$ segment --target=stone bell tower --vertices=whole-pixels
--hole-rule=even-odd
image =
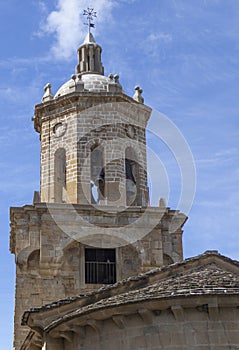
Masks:
[[[32,307],[37,307],[67,297],[79,294],[83,291],[97,288],[102,285],[113,283],[156,267],[182,260],[182,227],[186,219],[184,214],[161,205],[157,207],[149,207],[148,196],[145,129],[152,110],[145,105],[140,87],[136,86],[133,97],[128,96],[123,90],[117,74],[105,76],[101,58],[101,47],[96,43],[92,34],[88,33],[83,44],[78,48],[78,62],[75,74],[53,95],[50,84],[46,84],[42,102],[35,107],[34,128],[40,134],[41,150],[41,176],[40,193],[35,193],[32,205],[11,208],[11,251],[16,256],[16,281],[14,345],[16,350],[22,349],[22,344],[29,335],[26,327],[21,326],[21,318],[24,311]],[[34,349],[40,349],[41,345],[36,342]]]
[[[78,50],[79,62],[76,69],[76,74],[58,90],[54,98],[49,83],[45,88],[45,93],[41,104],[36,106],[34,122],[35,130],[41,134],[41,201],[51,203],[99,204],[114,205],[147,205],[148,195],[146,166],[145,129],[151,110],[142,103],[141,90],[137,87],[133,99],[123,93],[119,80],[119,76],[110,74],[108,78],[103,75],[104,69],[101,62],[101,48],[95,41],[90,32]]]

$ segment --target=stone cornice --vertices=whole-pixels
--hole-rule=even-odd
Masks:
[[[73,92],[69,94],[59,97],[44,103],[38,104],[35,107],[35,115],[33,118],[34,123],[34,127],[37,132],[40,132],[42,120],[43,117],[45,121],[49,119],[55,118],[56,112],[57,110],[57,117],[64,115],[66,110],[69,115],[70,110],[78,112],[97,105],[101,104],[125,102],[129,103],[144,114],[147,120],[149,119],[152,109],[145,105],[136,101],[132,98],[122,92],[115,93],[107,92],[87,92]]]

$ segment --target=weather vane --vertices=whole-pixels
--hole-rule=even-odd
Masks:
[[[93,8],[89,8],[89,6],[87,9],[83,11],[83,15],[87,17],[86,18],[88,21],[88,23],[83,23],[86,25],[88,25],[89,31],[90,34],[90,28],[94,28],[95,26],[95,24],[93,22],[94,18],[98,17],[97,16],[96,11],[95,12]]]

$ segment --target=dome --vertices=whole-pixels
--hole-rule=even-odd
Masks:
[[[61,86],[56,93],[54,97],[57,98],[68,94],[74,92],[122,92],[122,87],[119,82],[119,74],[110,74],[109,77],[104,76],[104,68],[101,62],[101,47],[96,43],[92,33],[87,33],[86,37],[83,44],[79,47],[78,52],[78,64],[76,67],[76,75],[72,75],[72,79],[68,81]],[[53,98],[49,87],[46,86],[46,91],[44,95],[44,101],[47,101]]]
[[[110,90],[108,88],[109,83],[113,81],[109,78],[102,75],[96,74],[83,74],[80,80],[76,80],[76,84],[78,81],[84,83],[84,91],[95,92],[106,91]],[[55,98],[61,96],[66,95],[71,92],[72,92],[72,87],[73,87],[75,83],[73,79],[71,79],[62,85],[59,89],[55,95]]]

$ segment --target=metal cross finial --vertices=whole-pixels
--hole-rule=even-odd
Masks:
[[[88,21],[88,23],[83,23],[86,25],[88,25],[89,31],[90,34],[90,28],[94,28],[95,26],[94,22],[93,24],[93,20],[96,16],[97,18],[96,10],[95,12],[93,8],[89,8],[88,6],[87,10],[85,10],[83,11],[83,15],[87,17],[86,18]]]

